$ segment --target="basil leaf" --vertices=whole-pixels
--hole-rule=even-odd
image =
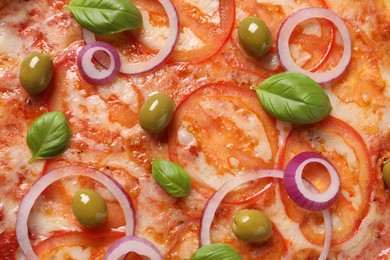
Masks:
[[[299,73],[293,72],[282,72],[284,73],[277,74],[265,80],[259,87],[255,87],[257,95],[266,111],[280,120],[297,124],[307,124],[317,122],[328,116],[332,109],[329,98],[321,86],[309,77]]]
[[[194,255],[189,259],[192,260],[238,260],[242,259],[240,255],[235,251],[235,249],[228,245],[224,244],[209,244],[211,245],[204,246],[198,249]]]
[[[65,116],[62,112],[57,111],[53,111],[44,114],[37,118],[28,129],[27,138],[27,144],[29,148],[33,155],[29,162],[30,163],[37,159],[45,159],[54,157],[60,154],[66,150],[69,146],[71,138],[71,131],[70,126]]]
[[[183,197],[188,195],[190,191],[191,185],[191,181],[190,177],[186,171],[178,164],[173,162],[161,159],[154,159],[152,166],[152,175],[155,180],[166,192],[175,197]]]
[[[129,0],[101,0],[97,1],[93,0],[72,0],[65,8],[71,12],[79,24],[80,24],[85,28],[97,34],[112,34],[126,30],[138,28],[142,25],[142,16],[138,8]]]

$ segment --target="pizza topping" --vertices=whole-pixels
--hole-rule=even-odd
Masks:
[[[163,6],[169,19],[169,28],[167,37],[164,45],[157,54],[150,59],[146,61],[136,63],[128,62],[124,55],[120,54],[121,64],[120,72],[131,75],[144,73],[153,70],[161,65],[169,58],[175,47],[178,39],[179,33],[179,21],[177,13],[175,8],[170,0],[160,0],[161,5]],[[96,41],[96,39],[93,33],[83,28],[83,38],[87,44]],[[96,57],[101,64],[106,64],[98,57]]]
[[[287,70],[299,72],[308,76],[319,83],[327,83],[338,78],[345,70],[351,59],[351,38],[348,29],[342,19],[329,9],[319,8],[306,8],[298,11],[289,16],[283,23],[279,29],[277,43],[278,55],[282,66]],[[343,54],[338,64],[332,69],[322,72],[310,72],[300,67],[292,58],[289,47],[289,39],[295,27],[300,23],[311,18],[322,18],[331,21],[337,28],[341,35],[344,49]]]
[[[384,162],[382,170],[383,172],[383,177],[388,188],[389,187],[390,189],[390,160],[386,160],[388,161]]]
[[[236,252],[234,248],[226,244],[211,244],[202,247],[198,249],[194,255],[189,259],[192,260],[240,260],[242,259],[240,255]]]
[[[104,200],[96,191],[89,189],[80,189],[73,195],[72,202],[72,210],[74,214],[80,223],[89,228],[93,227],[97,227],[101,225],[105,222],[107,215],[107,208]]]
[[[20,203],[17,215],[16,228],[16,236],[21,249],[27,259],[38,259],[30,243],[28,232],[28,220],[30,212],[35,202],[41,193],[51,184],[59,180],[69,176],[84,176],[89,177],[105,185],[109,191],[113,194],[121,206],[126,220],[126,235],[130,236],[134,234],[134,222],[135,222],[133,205],[128,194],[118,182],[101,172],[90,168],[79,166],[66,166],[57,168],[47,173],[34,183],[30,190],[26,194]]]
[[[152,175],[154,179],[166,192],[175,197],[182,197],[186,196],[190,193],[191,185],[191,179],[187,172],[178,164],[173,162],[161,159],[154,159],[152,166]]]
[[[131,236],[126,236],[116,241],[114,244],[112,244],[104,256],[103,260],[114,259],[121,259],[126,256],[130,252],[134,252],[140,255],[148,257],[149,259],[158,260],[162,260],[163,256],[156,246],[147,240],[139,237]]]
[[[248,242],[264,242],[268,240],[273,234],[272,223],[266,214],[258,210],[242,210],[235,214],[233,218],[232,229],[235,235],[239,238]]]
[[[270,114],[283,121],[298,124],[307,124],[317,122],[322,120],[330,114],[332,107],[329,98],[321,86],[309,77],[296,72],[283,72],[270,77],[264,81],[262,83],[259,87],[254,87],[263,106]]]
[[[37,159],[45,159],[54,157],[64,152],[69,146],[72,136],[72,132],[69,123],[67,119],[63,113],[58,111],[53,111],[44,114],[37,118],[28,129],[27,138],[27,144],[29,148],[33,155],[29,162],[30,163]]]
[[[265,22],[261,19],[257,17],[251,16],[245,18],[241,21],[239,25],[238,32],[239,39],[241,44],[248,53],[253,56],[258,57],[262,56],[269,51],[272,44],[272,37],[269,29]]]
[[[142,128],[153,133],[157,134],[163,132],[170,122],[172,118],[175,108],[175,104],[172,99],[168,95],[161,93],[156,93],[151,95],[143,105],[140,111],[139,116],[139,122]]]
[[[292,158],[286,167],[283,182],[285,188],[291,199],[301,207],[309,210],[316,211],[327,209],[336,199],[340,189],[340,179],[336,170],[332,164],[324,157],[316,153],[310,152],[303,152]],[[311,185],[307,185],[304,181],[303,171],[306,166],[312,163],[318,163],[324,166],[328,171],[330,178],[330,184],[327,190],[321,193],[314,189]]]
[[[108,83],[115,79],[116,76],[119,72],[121,66],[120,62],[120,58],[118,53],[115,48],[108,44],[104,42],[97,41],[88,44],[83,47],[80,51],[77,58],[77,64],[81,75],[88,83],[99,85],[103,85]],[[99,70],[95,67],[94,63],[92,63],[92,59],[95,53],[101,51],[107,54],[110,59],[110,64],[107,69]]]
[[[65,8],[69,10],[74,16],[78,23],[92,32],[100,34],[111,34],[120,32],[126,30],[138,28],[142,25],[142,17],[140,12],[136,6],[131,1],[121,0],[111,1],[113,0],[88,1],[90,0],[72,0]]]
[[[48,54],[37,52],[30,52],[24,59],[21,65],[19,73],[19,80],[22,86],[28,93],[33,94],[37,94],[45,90],[49,84],[51,80],[54,68],[53,63],[52,57]]]

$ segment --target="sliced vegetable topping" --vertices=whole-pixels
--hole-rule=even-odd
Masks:
[[[291,199],[301,207],[309,210],[316,211],[327,209],[337,198],[340,188],[340,179],[336,170],[332,164],[324,157],[314,152],[303,152],[292,158],[286,167],[283,182],[285,188]],[[311,186],[309,186],[305,183],[302,175],[305,167],[311,163],[318,163],[324,166],[328,171],[330,178],[330,185],[326,191],[320,193]]]
[[[250,16],[245,18],[240,22],[238,30],[238,34],[240,42],[244,49],[252,56],[259,57],[263,55],[268,52],[272,44],[272,37],[270,31],[268,27],[262,19],[252,16]]]
[[[266,214],[258,210],[242,210],[235,214],[233,218],[232,229],[235,235],[240,239],[244,240],[248,242],[264,242],[268,240],[273,234],[272,223]]]
[[[35,202],[39,196],[48,186],[56,181],[69,176],[84,176],[89,177],[105,185],[110,192],[115,196],[122,208],[126,221],[126,235],[131,237],[134,233],[134,224],[135,222],[133,205],[129,196],[119,183],[105,174],[101,172],[91,168],[79,166],[66,166],[57,168],[47,173],[38,180],[25,195],[20,204],[17,215],[16,228],[16,234],[19,245],[23,253],[27,259],[32,260],[38,259],[30,243],[28,232],[28,220],[30,212]]]
[[[262,83],[259,87],[254,87],[263,106],[270,114],[283,121],[298,124],[307,124],[317,122],[322,120],[330,114],[332,107],[329,98],[320,85],[307,76],[294,72],[283,72],[270,77],[264,81]]]
[[[140,12],[136,6],[129,0],[101,0],[97,1],[87,0],[72,0],[65,8],[69,10],[74,16],[78,23],[80,24],[85,28],[95,33],[102,34],[112,34],[126,30],[138,28],[142,25],[142,17]]]
[[[124,56],[120,54],[121,64],[120,72],[127,74],[138,74],[147,72],[156,68],[165,62],[169,57],[173,51],[177,42],[179,34],[179,21],[177,13],[175,8],[170,0],[161,0],[159,1],[164,8],[168,16],[169,20],[169,29],[167,38],[164,46],[154,57],[147,61],[138,63],[129,63]],[[83,36],[86,43],[88,44],[97,41],[93,33],[83,28]],[[100,61],[99,57],[96,57],[102,65],[105,62]]]
[[[115,48],[108,44],[104,42],[97,41],[88,44],[83,47],[80,51],[77,58],[77,64],[81,75],[88,83],[99,85],[103,85],[108,83],[115,79],[116,76],[119,72],[121,66],[120,59],[119,55]],[[99,51],[103,51],[109,56],[110,60],[110,64],[108,69],[98,70],[92,62],[93,55]]]
[[[277,47],[279,59],[285,70],[288,70],[302,73],[310,77],[318,83],[327,83],[339,77],[344,71],[349,64],[351,57],[352,50],[351,49],[351,41],[348,29],[342,19],[329,9],[321,8],[306,8],[298,11],[289,16],[280,27],[278,34]],[[343,43],[344,51],[340,61],[339,62],[336,67],[330,70],[322,72],[311,72],[303,69],[295,63],[291,55],[289,47],[289,39],[295,27],[300,23],[311,18],[323,18],[332,22],[337,28],[341,35]]]
[[[21,65],[19,73],[19,80],[22,86],[28,93],[33,94],[37,94],[45,90],[49,84],[51,80],[53,72],[54,67],[52,57],[48,54],[36,52],[30,52],[24,59]]]
[[[240,255],[236,252],[234,248],[226,244],[211,244],[202,247],[198,249],[194,255],[189,259],[192,260],[238,260],[242,259]]]
[[[186,171],[178,164],[173,162],[161,159],[154,159],[152,166],[152,173],[155,180],[166,192],[175,197],[183,197],[188,195],[190,191],[191,187],[191,181],[190,177]]]
[[[60,154],[66,150],[69,146],[71,139],[72,134],[70,126],[68,121],[63,113],[58,111],[53,111],[44,114],[37,118],[28,129],[27,138],[27,143],[29,148],[33,155],[29,162],[30,163],[37,159],[45,159],[54,157]]]
[[[150,96],[143,105],[140,111],[139,118],[139,122],[142,128],[153,133],[157,134],[163,132],[170,122],[172,118],[175,108],[175,104],[172,99],[168,95],[161,93],[157,93]]]
[[[72,202],[72,210],[75,216],[81,224],[89,228],[93,227],[97,227],[101,225],[105,222],[107,215],[107,208],[104,200],[96,191],[89,189],[80,189],[73,195]]]
[[[113,244],[109,248],[104,256],[104,260],[118,259],[122,259],[126,254],[130,252],[134,252],[142,256],[145,256],[153,260],[162,260],[163,256],[157,247],[147,240],[139,237],[131,236],[127,236],[118,240]]]

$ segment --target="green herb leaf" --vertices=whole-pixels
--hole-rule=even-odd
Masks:
[[[186,171],[178,164],[173,162],[161,159],[155,159],[152,165],[152,175],[155,180],[166,192],[175,197],[183,197],[188,195],[190,191],[191,185],[191,181],[190,177]]]
[[[65,116],[62,112],[54,111],[43,114],[37,118],[28,129],[27,138],[27,143],[29,148],[33,155],[29,162],[30,163],[37,159],[45,159],[54,157],[60,154],[66,150],[69,146],[71,138],[71,131],[70,126]]]
[[[194,255],[189,259],[192,260],[240,260],[242,259],[240,255],[235,251],[235,249],[228,245],[224,244],[209,244],[211,245],[204,246],[198,249]]]
[[[91,0],[72,0],[65,8],[69,10],[74,16],[77,21],[85,28],[97,34],[112,34],[126,30],[138,28],[142,25],[142,15],[136,6],[129,0],[101,0],[97,1]]]
[[[321,86],[309,77],[295,72],[282,72],[284,73],[277,74],[265,80],[259,87],[255,87],[257,95],[266,111],[282,121],[298,124],[307,124],[317,122],[328,116],[332,109],[329,98]]]

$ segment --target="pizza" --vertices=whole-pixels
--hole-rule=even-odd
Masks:
[[[390,22],[390,3],[382,0],[341,1],[335,0],[143,0],[126,1],[50,0],[1,0],[0,6],[0,254],[2,259],[117,259],[124,256],[128,259],[226,259],[390,259]]]

